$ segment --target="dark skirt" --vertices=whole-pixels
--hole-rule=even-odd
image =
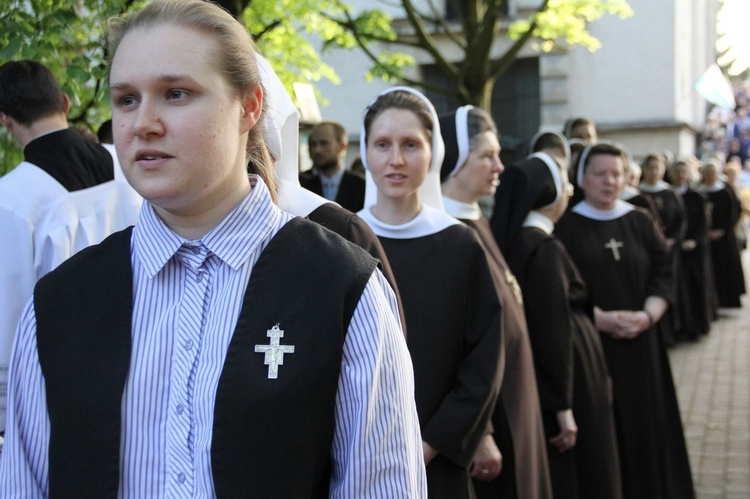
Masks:
[[[606,335],[602,335],[603,346],[613,384],[614,406],[624,494],[625,499],[694,499],[693,484],[673,380],[666,351],[653,327],[632,340],[615,340]]]

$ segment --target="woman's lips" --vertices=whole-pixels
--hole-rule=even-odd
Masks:
[[[135,161],[142,169],[152,169],[159,168],[174,157],[161,151],[145,150],[144,151],[140,151],[136,154]]]

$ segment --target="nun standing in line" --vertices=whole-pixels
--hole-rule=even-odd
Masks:
[[[588,117],[570,117],[566,122],[564,128],[564,134],[567,139],[580,139],[587,145],[598,141],[598,135],[595,122]]]
[[[682,197],[686,212],[686,230],[684,239],[680,246],[680,269],[678,275],[679,279],[677,293],[683,293],[686,305],[680,309],[683,315],[681,322],[683,329],[677,331],[679,337],[693,342],[709,332],[711,322],[715,320],[714,309],[713,279],[711,275],[709,248],[707,233],[708,229],[707,202],[706,197],[690,185],[690,167],[688,159],[678,159],[670,168],[669,177],[676,193]]]
[[[624,150],[610,143],[596,143],[587,147],[580,157],[577,180],[586,197],[565,214],[556,225],[555,234],[564,245],[589,288],[594,306],[594,322],[599,333],[613,386],[615,420],[623,486],[623,496],[627,499],[694,499],[693,483],[668,356],[655,327],[673,296],[672,270],[663,233],[646,211],[617,198],[625,182]]]
[[[711,159],[704,163],[701,169],[702,182],[699,186],[700,191],[705,194],[709,205],[709,227],[707,235],[710,242],[710,253],[719,307],[739,308],[742,306],[741,297],[746,291],[741,257],[735,234],[735,226],[739,222],[741,213],[741,205],[732,187],[725,184],[719,177],[721,167],[717,160]]]
[[[445,151],[434,107],[424,95],[408,87],[394,87],[380,94],[366,110],[361,139],[361,156],[367,171],[365,208],[359,214],[377,234],[391,264],[401,295],[408,332],[407,343],[414,365],[416,405],[421,428],[429,498],[462,499],[476,498],[470,474],[495,475],[499,470],[499,460],[487,460],[477,469],[471,469],[475,453],[487,430],[500,387],[502,368],[501,308],[482,245],[473,231],[444,212],[440,191],[439,173]]]
[[[276,204],[284,211],[314,222],[336,233],[365,250],[380,261],[380,269],[395,293],[403,329],[406,335],[402,304],[393,273],[384,251],[377,237],[366,223],[355,214],[337,204],[301,186],[299,182],[299,119],[296,107],[270,63],[261,54],[256,54],[259,71],[268,103],[268,110],[264,117],[264,135],[273,164],[275,175],[271,175],[266,169],[257,168],[251,161],[248,165],[248,171],[261,176],[265,183],[274,187],[277,195]]]
[[[647,210],[658,224],[662,226],[659,212],[655,203],[651,197],[646,195],[639,189],[640,181],[643,172],[641,167],[632,157],[632,155],[628,149],[622,146],[626,181],[619,194],[618,198],[635,206],[643,208]],[[569,207],[575,206],[582,198],[575,200],[571,199]],[[570,179],[576,186],[577,191],[581,189],[577,184],[575,176]],[[613,142],[604,140],[599,143],[611,143]]]
[[[497,194],[498,201],[492,220],[493,229],[501,242],[501,247],[524,292],[524,302],[535,363],[547,445],[554,499],[601,498],[621,498],[622,491],[612,403],[611,382],[599,335],[593,323],[593,308],[586,285],[564,246],[552,233],[554,225],[565,212],[572,189],[567,172],[569,153],[567,142],[558,131],[542,131],[531,140],[532,153],[527,159],[508,168]]]
[[[441,169],[443,200],[447,212],[474,229],[484,245],[490,267],[503,307],[503,328],[505,363],[503,382],[492,420],[494,431],[483,438],[475,458],[475,466],[498,449],[502,455],[502,471],[498,477],[474,474],[474,483],[478,498],[547,498],[551,496],[551,490],[534,368],[521,291],[515,278],[493,238],[488,220],[484,217],[477,202],[480,196],[495,195],[499,175],[505,170],[499,158],[500,148],[496,127],[488,113],[472,106],[465,106],[439,120],[446,147],[446,156]]]
[[[656,326],[667,346],[673,346],[676,342],[675,332],[684,329],[681,320],[683,314],[682,309],[687,306],[680,291],[685,287],[677,285],[682,281],[679,277],[680,263],[680,248],[685,235],[686,225],[686,215],[684,203],[681,196],[674,191],[669,184],[664,181],[666,167],[661,154],[652,153],[647,155],[642,164],[643,176],[638,188],[646,197],[651,199],[658,210],[658,214],[665,237],[673,270],[673,280],[676,299]]]

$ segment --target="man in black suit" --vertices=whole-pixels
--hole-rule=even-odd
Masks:
[[[300,184],[305,188],[341,205],[345,209],[356,212],[363,208],[365,192],[365,180],[359,176],[347,171],[342,164],[343,154],[348,146],[348,141],[344,127],[336,122],[326,121],[316,125],[309,136],[308,147],[313,166],[311,170],[300,174]]]

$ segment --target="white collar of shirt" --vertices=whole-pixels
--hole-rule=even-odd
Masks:
[[[713,193],[723,189],[725,187],[725,183],[723,181],[719,180],[712,186],[706,186],[704,183],[703,187],[706,192]]]
[[[686,184],[680,187],[675,187],[674,191],[675,190],[678,194],[684,195],[687,191],[689,186]]]
[[[257,247],[265,241],[278,222],[281,211],[272,203],[269,192],[262,180],[256,175],[250,175],[251,191],[243,201],[221,222],[198,241],[212,253],[235,270],[256,251]],[[133,233],[133,250],[138,254],[149,277],[153,278],[175,254],[183,244],[191,242],[170,230],[159,217],[150,203],[144,200],[140,216]],[[238,244],[237,239],[247,239],[248,244]],[[251,238],[246,237],[248,233],[254,234]]]
[[[461,202],[451,198],[443,196],[443,202],[446,213],[451,216],[463,220],[478,220],[482,218],[482,212],[477,202],[472,204]]]
[[[313,173],[320,178],[323,197],[329,200],[335,200],[338,193],[339,187],[345,170],[341,168],[335,173],[330,178],[315,168],[313,168]]]
[[[327,184],[337,186],[339,185],[343,176],[344,172],[344,168],[339,168],[339,170],[330,177],[324,174],[319,170],[313,166],[312,170],[314,174],[320,178],[323,185]]]
[[[626,185],[620,193],[618,197],[623,200],[627,201],[640,194],[640,191],[634,187],[630,185]]]
[[[413,219],[405,224],[397,225],[386,224],[372,215],[371,208],[364,209],[357,213],[370,226],[377,236],[386,237],[396,239],[411,239],[431,235],[439,232],[453,225],[461,225],[462,223],[455,218],[441,211],[424,204],[423,203],[420,213]]]
[[[621,217],[635,209],[634,206],[624,201],[618,199],[615,203],[615,207],[610,210],[601,210],[594,207],[585,201],[586,200],[580,202],[573,207],[572,211],[585,217],[596,220],[604,221],[613,220]]]
[[[639,184],[639,188],[642,192],[651,193],[656,193],[671,189],[670,188],[670,185],[665,182],[666,181],[661,180],[654,185],[643,183]]]
[[[537,211],[532,210],[528,214],[521,227],[531,227],[538,228],[550,236],[554,230],[554,223],[547,217]]]

